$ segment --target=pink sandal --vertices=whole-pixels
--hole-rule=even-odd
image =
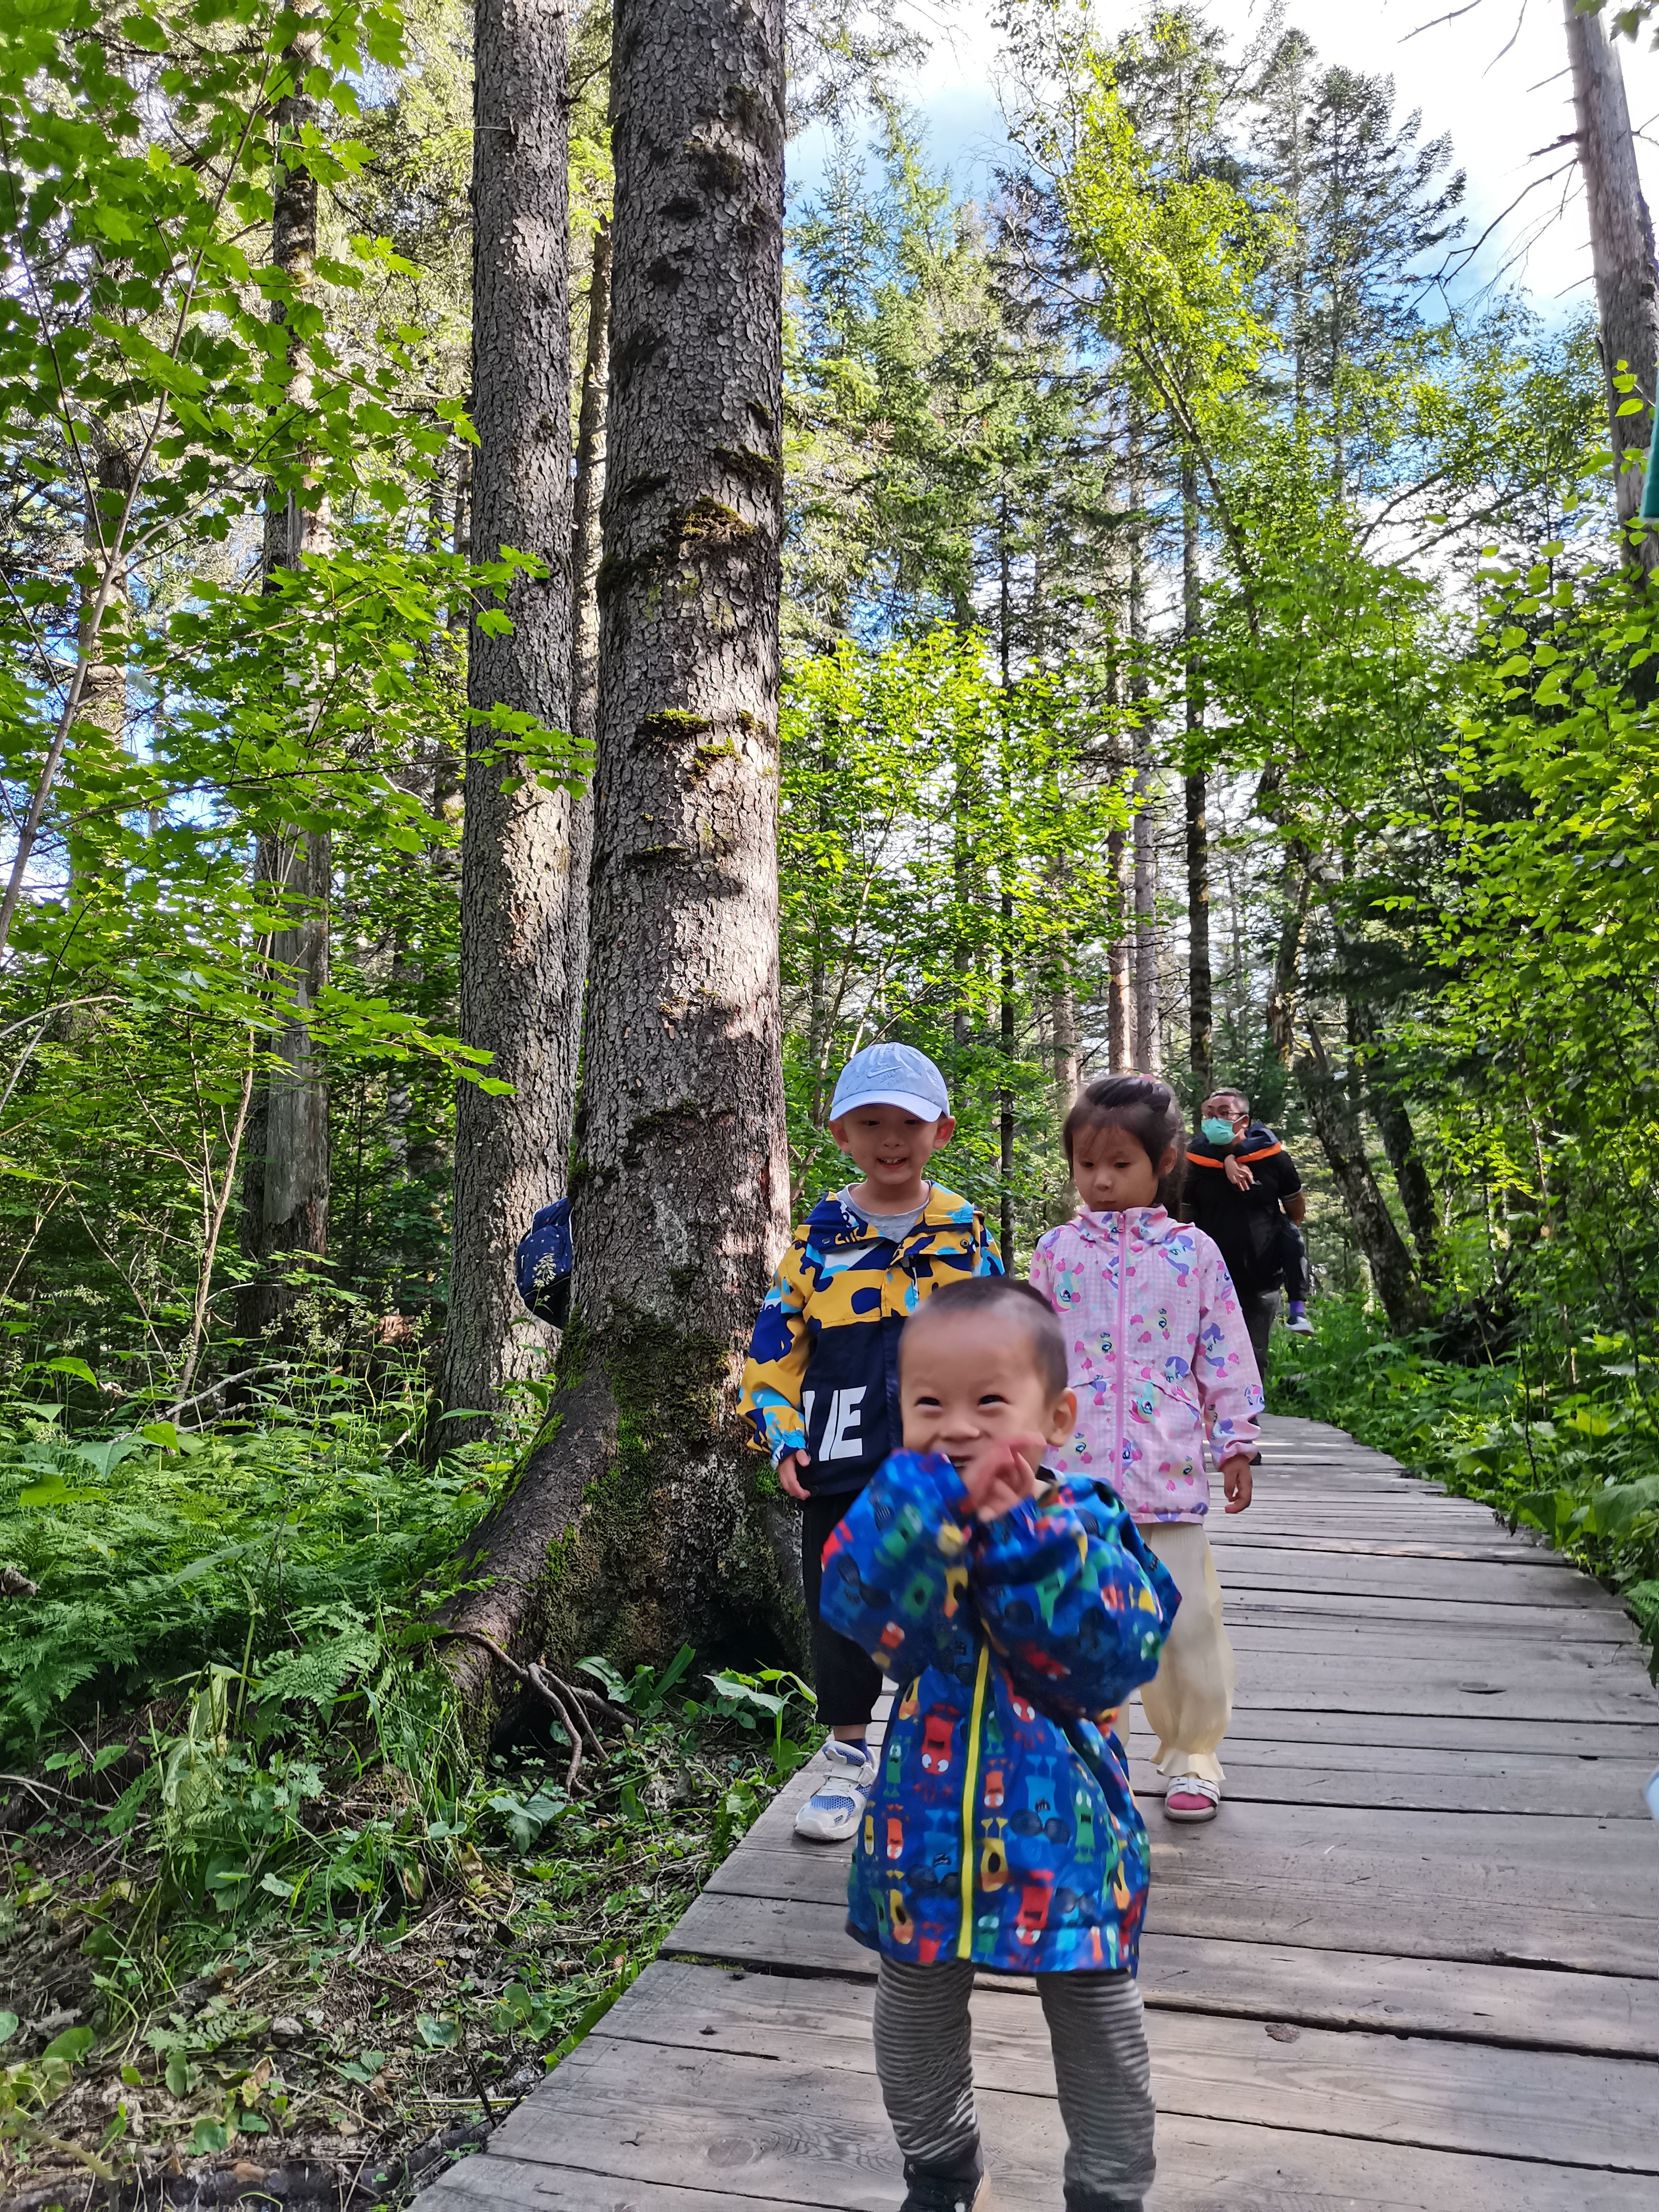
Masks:
[[[1218,1784],[1190,1772],[1172,1778],[1164,1802],[1166,1817],[1174,1821],[1194,1824],[1212,1820],[1218,1814],[1220,1792]]]

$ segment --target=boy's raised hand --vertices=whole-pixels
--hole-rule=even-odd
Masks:
[[[1002,1516],[1020,1502],[1036,1494],[1037,1469],[1046,1448],[1046,1439],[1033,1431],[1006,1438],[988,1446],[962,1477],[969,1497],[970,1510],[977,1519],[988,1522]]]
[[[806,1502],[810,1494],[799,1481],[798,1470],[810,1464],[810,1455],[805,1450],[785,1453],[777,1463],[776,1471],[781,1484],[787,1495],[798,1502]]]

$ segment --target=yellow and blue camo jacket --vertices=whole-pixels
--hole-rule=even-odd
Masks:
[[[787,1450],[810,1453],[803,1485],[817,1496],[851,1494],[861,1490],[902,1439],[896,1347],[904,1321],[936,1287],[966,1277],[1003,1273],[1002,1261],[983,1217],[970,1202],[934,1184],[921,1216],[902,1241],[881,1238],[836,1194],[823,1198],[795,1231],[757,1320],[745,1369],[741,1409],[757,1444],[776,1462]]]

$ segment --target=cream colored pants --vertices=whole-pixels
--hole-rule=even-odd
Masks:
[[[1137,1532],[1172,1577],[1182,1598],[1155,1679],[1141,1686],[1140,1697],[1146,1721],[1158,1739],[1153,1761],[1165,1775],[1193,1773],[1218,1784],[1225,1777],[1217,1753],[1230,1723],[1235,1683],[1234,1655],[1223,1625],[1223,1598],[1205,1528],[1199,1522],[1137,1523]],[[1127,1749],[1129,1711],[1127,1704],[1121,1713],[1120,1734]]]

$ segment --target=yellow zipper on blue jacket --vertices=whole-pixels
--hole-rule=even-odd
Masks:
[[[963,1865],[961,1886],[961,1922],[957,1955],[965,1960],[971,1957],[974,1901],[974,1870],[975,1840],[974,1815],[976,1793],[980,1737],[989,1663],[988,1645],[981,1640],[970,1715],[965,1758],[963,1804]]]

